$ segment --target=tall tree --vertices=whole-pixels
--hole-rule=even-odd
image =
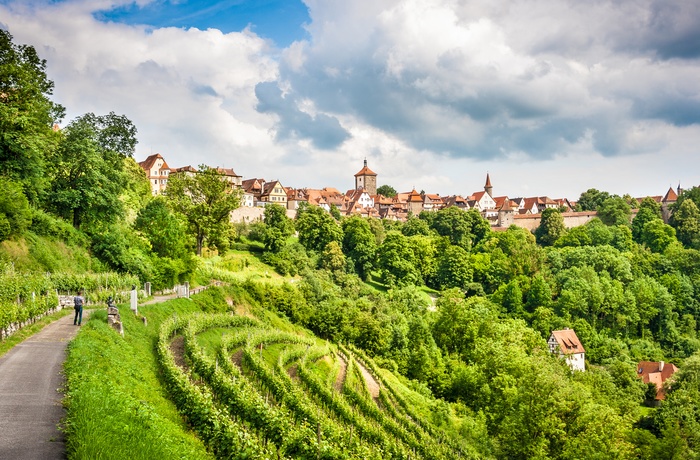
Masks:
[[[323,251],[328,243],[332,241],[341,242],[343,237],[342,230],[337,221],[321,208],[317,206],[309,206],[299,209],[296,216],[296,227],[299,234],[299,242],[308,250],[319,252]]]
[[[593,211],[597,210],[599,205],[604,201],[610,197],[609,193],[604,191],[600,191],[594,188],[591,188],[581,194],[578,201],[577,200],[577,204],[581,209],[581,211]]]
[[[64,117],[64,108],[49,99],[53,91],[53,82],[46,77],[46,60],[41,60],[32,46],[14,44],[12,35],[7,31],[0,28],[0,163],[5,174],[21,183],[30,202],[36,202],[44,190],[47,184],[45,172],[45,154],[55,149],[58,136],[52,129],[52,125]]]
[[[186,235],[184,223],[177,216],[172,213],[163,197],[159,196],[152,200],[140,210],[134,224],[134,228],[144,234],[150,242],[152,249],[159,257],[178,258],[184,255],[186,251]]]
[[[630,206],[624,198],[617,196],[613,196],[600,203],[597,210],[598,216],[602,222],[609,226],[620,225],[630,225],[630,220],[631,210]]]
[[[671,216],[669,224],[675,228],[678,240],[686,246],[695,249],[700,249],[700,211],[692,199],[685,200]]]
[[[0,177],[0,208],[0,242],[12,235],[20,235],[28,228],[31,223],[31,212],[28,201],[23,192],[22,188],[18,183],[1,176]]]
[[[388,185],[383,185],[377,188],[377,193],[386,197],[392,198],[396,196],[397,192],[392,186]]]
[[[174,174],[170,176],[165,194],[171,206],[177,213],[181,214],[188,223],[190,233],[195,238],[197,255],[201,255],[204,243],[215,244],[215,238],[223,232],[230,226],[230,213],[240,205],[240,191],[234,188],[218,170],[200,164],[200,170],[195,174],[183,173]]]
[[[347,219],[342,223],[343,233],[342,247],[345,254],[353,260],[355,269],[360,277],[364,280],[368,279],[371,271],[375,265],[377,246],[375,237],[366,219],[358,216],[354,216]]]
[[[563,217],[558,209],[554,208],[546,208],[541,214],[540,226],[535,231],[535,236],[538,243],[544,246],[551,246],[564,234],[565,230]]]
[[[279,252],[285,246],[287,238],[293,234],[294,230],[294,222],[286,214],[286,209],[282,206],[275,203],[266,205],[264,212],[264,219],[263,221],[265,226],[262,237],[266,250],[274,252]]]
[[[416,265],[415,257],[410,244],[410,239],[399,232],[391,231],[387,235],[378,252],[378,264],[383,282],[390,286],[416,284],[420,284],[421,280],[421,274]]]
[[[637,214],[632,221],[632,237],[637,243],[641,242],[641,235],[645,224],[654,219],[662,219],[661,210],[659,204],[655,202],[652,198],[646,197],[641,201]]]
[[[80,228],[84,222],[111,222],[123,216],[124,206],[120,198],[124,186],[132,176],[126,173],[126,162],[131,161],[136,143],[136,129],[128,118],[113,113],[103,116],[99,116],[89,113],[72,121],[65,129],[56,154],[51,157],[49,172],[51,179],[51,194],[47,201],[48,207],[64,218],[73,222],[74,228]]]

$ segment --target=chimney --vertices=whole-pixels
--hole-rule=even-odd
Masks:
[[[664,364],[665,365],[664,361],[660,361],[659,364],[659,372],[662,372],[664,368]]]

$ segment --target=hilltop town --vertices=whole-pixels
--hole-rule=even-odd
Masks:
[[[216,168],[219,173],[235,187],[242,191],[241,207],[232,214],[232,221],[248,221],[261,218],[264,206],[270,203],[278,204],[286,208],[290,217],[294,216],[301,203],[317,206],[329,212],[334,208],[343,216],[354,216],[371,217],[405,222],[410,215],[417,215],[424,211],[434,211],[453,206],[465,210],[476,209],[491,225],[492,229],[498,231],[513,225],[533,231],[539,226],[541,213],[550,207],[561,210],[565,226],[569,228],[585,224],[596,216],[596,211],[577,211],[576,203],[564,198],[551,198],[547,196],[517,197],[496,194],[488,172],[482,190],[475,191],[466,196],[458,195],[442,196],[438,193],[419,192],[415,189],[392,196],[385,196],[377,192],[377,173],[370,169],[365,158],[363,167],[354,175],[355,188],[343,192],[333,187],[325,187],[321,189],[285,187],[280,180],[266,180],[262,178],[244,178],[230,168]],[[198,170],[191,166],[171,168],[161,154],[155,153],[139,163],[148,177],[153,195],[161,194],[166,189],[169,175],[178,173],[193,174]],[[670,186],[666,194],[650,197],[660,204],[664,218],[668,220],[669,206],[676,202],[682,190],[679,185],[676,191]],[[638,202],[646,197],[639,197]]]

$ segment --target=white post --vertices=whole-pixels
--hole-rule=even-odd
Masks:
[[[137,291],[136,286],[132,286],[130,302],[130,307],[132,311],[136,314],[138,314],[138,295]]]

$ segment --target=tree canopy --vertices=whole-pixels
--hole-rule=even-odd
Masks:
[[[45,172],[45,154],[55,149],[59,137],[52,129],[53,124],[61,120],[64,115],[64,107],[49,100],[55,84],[46,76],[46,61],[40,58],[32,46],[14,44],[12,35],[0,27],[0,162],[3,166],[3,173],[22,184],[25,193],[31,202],[36,202],[41,196],[48,184]]]
[[[188,224],[190,234],[195,238],[197,255],[201,255],[204,244],[215,245],[219,238],[223,238],[230,227],[230,213],[240,205],[240,192],[233,187],[218,170],[201,164],[197,173],[182,173],[174,174],[169,177],[168,186],[165,194],[170,206],[185,219]]]

